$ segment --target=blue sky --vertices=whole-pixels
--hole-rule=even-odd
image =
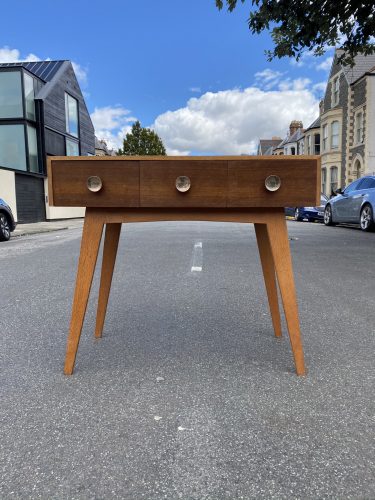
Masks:
[[[317,103],[327,78],[332,52],[320,58],[306,57],[299,63],[287,59],[268,62],[264,54],[265,50],[273,46],[269,34],[251,35],[247,26],[249,4],[241,5],[231,14],[216,9],[214,0],[159,0],[108,0],[104,2],[81,0],[60,2],[49,0],[35,0],[31,2],[15,0],[2,5],[3,24],[0,33],[0,61],[23,60],[32,58],[69,59],[74,62],[98,136],[108,141],[110,145],[117,146],[135,118],[139,119],[144,126],[152,126],[161,136],[171,154],[237,154],[253,152],[259,137],[284,136],[291,119],[301,119],[306,126],[318,115]]]

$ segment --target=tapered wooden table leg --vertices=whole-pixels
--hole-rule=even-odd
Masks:
[[[101,338],[107,307],[113,274],[114,267],[117,253],[118,245],[121,229],[121,223],[111,223],[106,225],[102,265],[100,286],[96,321],[95,338]]]
[[[254,223],[260,257],[264,278],[269,304],[274,330],[276,338],[282,336],[281,322],[278,296],[274,262],[270,243],[266,224],[262,224]]]
[[[283,304],[292,349],[294,358],[297,375],[305,375],[304,357],[301,338],[295,287],[290,250],[286,222],[283,208],[279,212],[275,212],[270,219],[267,225],[274,261],[278,281]]]
[[[64,371],[65,375],[72,375],[74,368],[75,360],[89,296],[100,244],[103,227],[102,221],[98,218],[87,209],[83,230],[78,268],[72,309],[72,313],[69,333],[68,337]]]

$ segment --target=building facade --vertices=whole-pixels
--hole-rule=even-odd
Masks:
[[[70,61],[39,61],[35,62],[5,63],[0,64],[0,197],[5,199],[12,209],[18,222],[34,222],[49,219],[83,216],[83,209],[48,207],[48,194],[46,160],[49,155],[95,155],[95,140],[94,129],[79,85]]]
[[[322,191],[328,196],[333,194],[338,187],[343,187],[361,176],[374,173],[375,167],[375,55],[359,55],[355,57],[353,67],[343,66],[337,61],[342,52],[339,48],[335,53],[322,105],[320,118],[322,181]]]

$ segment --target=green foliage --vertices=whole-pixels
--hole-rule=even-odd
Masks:
[[[149,155],[162,156],[166,156],[166,151],[162,141],[158,135],[152,129],[141,127],[140,121],[136,121],[132,126],[131,133],[127,133],[126,137],[123,141],[123,148],[118,150],[117,155],[140,156],[145,156]]]
[[[252,7],[248,21],[250,31],[254,34],[258,34],[265,30],[270,30],[274,45],[274,49],[266,52],[268,60],[284,57],[293,57],[298,60],[306,50],[317,56],[323,54],[329,46],[339,46],[344,50],[339,59],[344,64],[353,64],[353,58],[360,53],[367,55],[375,52],[375,46],[371,38],[375,33],[375,4],[374,0],[312,0],[250,0]],[[222,9],[225,4],[231,13],[236,7],[238,0],[215,0],[218,9]],[[246,0],[240,0],[243,4]]]

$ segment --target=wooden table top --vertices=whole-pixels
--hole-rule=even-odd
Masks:
[[[116,207],[151,208],[270,208],[320,205],[320,156],[236,156],[184,157],[159,156],[133,157],[126,156],[108,157],[86,157],[50,157],[48,161],[49,205],[60,206],[80,206],[104,208]],[[278,189],[271,191],[267,187],[275,188],[275,182],[280,184]]]

